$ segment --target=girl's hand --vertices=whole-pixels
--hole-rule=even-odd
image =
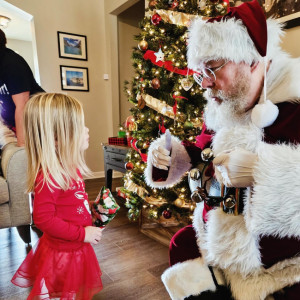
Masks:
[[[94,245],[98,244],[98,243],[101,239],[102,235],[102,231],[103,229],[96,227],[92,226],[89,226],[85,227],[85,237],[84,242],[93,244]]]

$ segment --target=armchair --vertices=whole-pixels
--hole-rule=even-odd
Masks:
[[[16,143],[10,143],[3,147],[1,157],[1,167],[3,175],[0,178],[0,228],[17,227],[19,232],[23,230],[24,234],[23,238],[24,242],[29,244],[31,242],[30,229],[31,220],[30,199],[30,195],[26,191],[27,161],[26,153],[24,148],[17,147]]]

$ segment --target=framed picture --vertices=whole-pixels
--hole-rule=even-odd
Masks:
[[[67,66],[60,65],[61,86],[62,90],[79,91],[89,91],[88,72],[88,68],[81,67]]]
[[[300,25],[300,1],[296,0],[287,0],[283,1],[273,0],[265,0],[265,8],[267,17],[273,16],[273,17],[277,18],[280,22],[284,22],[286,23],[285,28],[287,29],[295,27]]]
[[[86,36],[82,35],[75,34],[57,31],[58,37],[59,58],[64,58],[80,60],[87,60],[87,40]]]

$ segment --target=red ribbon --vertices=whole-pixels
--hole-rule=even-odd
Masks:
[[[173,97],[176,101],[176,98],[188,100],[188,98],[181,96],[178,95],[178,96],[174,94],[173,93]]]
[[[138,149],[136,145],[137,141],[137,139],[133,139],[131,142],[132,147],[139,153],[143,162],[147,162],[147,154],[142,153],[140,149]]]
[[[164,120],[165,119],[161,118],[162,121],[160,125],[159,123],[159,129],[162,134],[164,134],[166,130],[165,126],[164,125]]]
[[[174,115],[176,115],[177,111],[177,98],[181,99],[185,99],[188,100],[188,98],[181,96],[178,95],[178,96],[174,94],[173,93],[173,97],[175,100],[175,104],[174,102],[173,109]]]
[[[156,62],[156,56],[153,54],[157,52],[155,52],[151,50],[147,50],[145,54],[144,53],[144,58],[145,60],[149,60],[154,64],[160,67],[164,67],[167,70],[174,73],[186,76],[187,75],[193,75],[195,72],[192,70],[187,68],[181,69],[178,68],[173,66],[173,62],[171,61],[160,61]]]

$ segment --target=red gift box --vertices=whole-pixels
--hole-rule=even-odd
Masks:
[[[109,137],[108,139],[108,143],[111,145],[115,145],[126,146],[127,144],[127,140],[126,136],[125,138],[112,137]]]
[[[125,199],[127,198],[125,193],[123,192],[119,189],[117,192],[117,195],[122,198]]]

